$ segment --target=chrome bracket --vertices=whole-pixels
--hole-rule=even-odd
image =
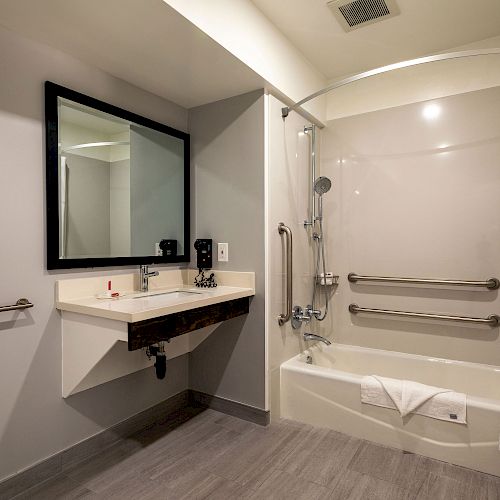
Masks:
[[[305,321],[305,319],[304,312],[301,306],[297,305],[293,307],[292,313],[291,324],[293,329],[300,329],[303,321]]]

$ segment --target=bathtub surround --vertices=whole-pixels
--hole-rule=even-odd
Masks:
[[[268,387],[272,419],[280,416],[280,364],[303,351],[307,346],[303,339],[303,333],[311,332],[310,324],[303,324],[300,330],[294,330],[289,321],[280,327],[277,318],[283,311],[286,290],[285,275],[285,242],[278,232],[278,224],[282,222],[289,226],[293,235],[293,305],[299,304],[303,306],[310,303],[314,271],[313,252],[316,246],[311,243],[310,230],[305,230],[303,222],[308,216],[308,208],[310,204],[310,137],[304,133],[304,127],[311,125],[303,118],[293,111],[284,121],[281,116],[282,102],[272,96],[267,96],[268,102],[268,203],[267,254],[268,293],[266,299],[266,307],[268,318]],[[331,312],[325,321],[331,326],[332,316]],[[335,259],[326,257],[330,265],[335,264]],[[330,218],[330,211],[325,211],[325,219]],[[329,332],[325,337],[332,337]],[[333,267],[327,271],[337,269]]]
[[[500,238],[497,229],[500,200],[496,193],[500,180],[498,118],[500,111],[500,86],[420,103],[396,107],[332,121],[321,133],[321,173],[333,179],[336,186],[324,200],[326,235],[330,261],[334,261],[341,280],[334,302],[334,339],[340,343],[500,366],[500,329],[487,326],[419,319],[398,319],[372,315],[350,315],[347,309],[350,303],[369,308],[445,314],[483,318],[500,313],[500,296],[497,291],[484,288],[370,283],[350,283],[346,277],[351,271],[361,275],[430,277],[465,280],[484,280],[500,275]],[[331,332],[331,328],[321,326],[322,335]],[[430,385],[443,385],[438,381],[431,381]]]
[[[415,284],[349,283],[348,273],[377,276],[407,276],[482,281],[500,275],[498,226],[499,200],[497,195],[500,149],[497,130],[500,110],[500,86],[333,120],[320,133],[320,165],[316,174],[332,179],[333,187],[323,201],[328,270],[340,275],[339,286],[333,292],[329,316],[325,322],[304,325],[294,332],[288,324],[280,329],[276,320],[284,301],[283,247],[276,228],[279,221],[291,226],[294,240],[294,292],[294,304],[306,304],[313,276],[310,237],[301,225],[307,214],[309,184],[308,151],[300,149],[303,124],[294,112],[282,122],[279,102],[269,97],[269,255],[268,270],[272,293],[269,297],[269,377],[272,414],[330,428],[373,441],[498,475],[498,402],[496,368],[500,364],[499,331],[497,327],[420,318],[407,319],[350,313],[349,304],[370,308],[484,318],[500,312],[499,291],[475,287],[430,286]],[[467,425],[454,425],[417,414],[402,418],[393,410],[360,403],[360,377],[374,374],[450,388],[467,396]],[[301,345],[302,333],[312,330],[335,343],[330,347]],[[329,360],[318,358],[317,351],[334,353]]]

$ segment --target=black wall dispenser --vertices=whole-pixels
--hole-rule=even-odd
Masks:
[[[170,257],[177,256],[177,240],[173,239],[162,239],[160,242],[159,246],[161,251],[162,251],[162,256],[165,256]]]
[[[214,273],[210,273],[208,277],[205,276],[204,270],[212,269],[212,252],[213,244],[212,239],[197,239],[194,244],[197,255],[197,265],[199,272],[194,284],[198,287],[213,288],[217,286]]]
[[[212,245],[213,247],[212,239],[197,239],[194,244],[194,247],[197,253],[197,265],[198,269],[212,269]]]

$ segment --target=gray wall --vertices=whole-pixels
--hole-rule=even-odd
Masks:
[[[126,159],[110,162],[110,252],[112,256],[131,256],[131,250],[130,197],[130,159]]]
[[[68,197],[67,202],[67,216],[66,257],[110,256],[110,162],[77,155],[67,154],[66,164]]]
[[[265,405],[265,323],[264,284],[265,277],[264,212],[265,208],[264,178],[264,97],[261,90],[192,109],[189,113],[189,122],[192,144],[192,173],[195,192],[193,207],[193,235],[199,238],[214,238],[214,268],[256,272],[256,296],[252,299],[249,317],[237,318],[224,323],[190,355],[190,387],[194,389],[264,409]],[[218,263],[216,256],[216,242],[229,242],[229,263]]]
[[[103,269],[92,272],[47,272],[45,250],[45,190],[43,81],[51,80],[97,98],[183,130],[187,130],[187,112],[183,108],[145,92],[56,50],[0,29],[0,152],[0,232],[0,304],[9,304],[21,297],[28,297],[36,306],[25,313],[1,313],[0,322],[0,479],[5,477],[165,399],[170,395],[187,388],[187,355],[170,364],[168,377],[163,381],[157,381],[152,370],[145,370],[73,396],[64,401],[61,397],[61,319],[54,307],[54,283],[56,279],[78,276],[102,275]],[[122,268],[105,271],[114,274],[131,271]]]
[[[131,219],[131,243],[132,255],[142,255],[147,256],[154,255],[155,243],[159,243],[163,239],[176,239],[178,243],[178,253],[182,254],[184,250],[182,243],[184,232],[184,142],[177,138],[168,136],[159,132],[132,125],[130,129]]]

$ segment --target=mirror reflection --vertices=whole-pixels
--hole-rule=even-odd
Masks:
[[[183,255],[184,247],[184,140],[63,98],[58,97],[59,195],[59,259],[71,259],[113,257],[168,256]]]

